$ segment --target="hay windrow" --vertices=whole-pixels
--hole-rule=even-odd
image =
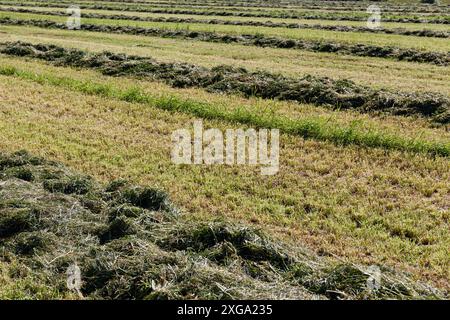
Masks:
[[[218,43],[234,43],[252,46],[276,48],[305,50],[315,52],[326,52],[361,56],[396,59],[396,60],[423,63],[428,63],[445,66],[450,63],[450,54],[443,52],[424,51],[413,49],[388,46],[379,46],[363,44],[351,44],[327,41],[306,40],[302,40],[273,37],[266,37],[262,35],[254,34],[231,35],[212,32],[205,32],[184,30],[173,30],[154,28],[145,28],[129,26],[123,26],[88,24],[82,24],[80,29],[85,31],[152,36],[192,40],[197,40]],[[8,17],[0,19],[0,24],[10,25],[29,26],[56,29],[67,29],[66,24],[43,20],[26,20],[12,19]]]
[[[316,20],[349,21],[366,21],[368,16],[366,13],[354,14],[349,13],[345,15],[340,14],[338,15],[328,12],[321,14],[305,12],[278,12],[256,11],[251,12],[240,9],[236,11],[224,10],[213,10],[209,9],[201,11],[190,9],[155,8],[139,6],[124,6],[108,4],[85,4],[78,5],[81,9],[100,10],[149,13],[170,14],[203,15],[247,17],[276,18]],[[384,22],[415,23],[423,23],[446,24],[450,24],[450,19],[437,16],[432,18],[428,17],[421,17],[416,15],[408,14],[409,15],[399,17],[395,15],[386,15],[382,18]],[[39,7],[56,8],[65,8],[68,6],[61,3],[39,3]],[[0,2],[0,5],[29,6],[29,4],[25,3]],[[68,2],[65,4],[73,4]]]
[[[450,63],[450,54],[442,52],[424,51],[406,48],[400,48],[389,46],[379,46],[363,44],[352,44],[328,41],[305,40],[301,40],[273,37],[266,37],[262,35],[254,34],[233,35],[210,32],[205,32],[184,30],[171,30],[155,28],[146,28],[127,26],[99,25],[94,24],[82,24],[80,29],[86,31],[149,36],[154,36],[166,38],[171,38],[223,43],[235,43],[245,45],[261,47],[304,50],[316,52],[328,52],[366,57],[388,58],[397,60],[424,63],[428,63],[445,66]],[[23,20],[11,19],[9,17],[0,19],[0,24],[10,25],[31,26],[43,28],[60,29],[68,29],[65,24],[51,21],[41,20]]]
[[[297,9],[299,8],[311,10],[317,9],[337,11],[366,11],[367,7],[363,3],[339,1],[318,1],[312,2],[284,1],[280,2],[228,1],[203,1],[200,3],[193,1],[186,1],[175,4],[179,7],[196,8],[200,7],[206,9],[221,7],[240,7],[231,9],[236,11],[240,8],[245,8],[250,7],[254,9],[259,8],[282,8]],[[446,6],[425,6],[419,3],[414,6],[402,5],[396,5],[392,3],[383,3],[383,12],[394,12],[398,13],[402,12],[421,13],[444,13],[449,11]],[[144,0],[115,0],[116,3],[129,4],[149,5],[149,2]],[[174,5],[169,1],[151,1],[151,5],[165,7]],[[95,2],[110,2],[109,0],[98,0]],[[69,3],[66,1],[59,1],[62,3]]]
[[[17,281],[27,278],[31,286],[50,288],[60,296],[71,294],[66,285],[68,267],[76,264],[80,268],[82,277],[81,296],[92,299],[308,299],[435,298],[442,298],[443,294],[432,287],[411,281],[404,275],[383,267],[379,286],[374,291],[366,285],[371,274],[366,267],[340,262],[329,257],[319,257],[304,249],[271,239],[263,232],[244,225],[223,221],[201,222],[187,222],[162,190],[129,185],[126,181],[114,181],[107,185],[99,184],[90,177],[77,173],[58,163],[34,157],[22,151],[12,154],[0,154],[0,263],[11,267],[10,274]],[[74,180],[91,181],[85,193],[50,190],[44,186],[47,180]],[[25,167],[34,177],[32,182],[17,178],[12,170]],[[142,200],[127,196],[131,192]],[[32,292],[28,298],[36,298]]]
[[[450,38],[450,33],[446,31],[432,30],[428,29],[416,30],[411,30],[400,28],[395,28],[389,29],[381,28],[373,29],[364,27],[337,25],[304,24],[264,21],[249,21],[209,19],[180,18],[176,17],[146,17],[114,14],[110,15],[95,13],[83,13],[83,18],[102,19],[137,21],[173,23],[188,23],[222,25],[245,26],[278,28],[299,29],[308,29],[347,32],[356,32],[377,33],[424,37]],[[67,16],[67,13],[63,11],[48,11],[32,9],[16,8],[0,8],[0,12],[10,12],[27,13],[57,16]]]
[[[367,7],[363,4],[365,3],[349,2],[351,5],[344,2],[328,1],[302,2],[296,1],[270,2],[236,1],[202,1],[202,3],[186,1],[187,2],[177,3],[177,7],[184,7],[193,8],[200,7],[204,8],[233,7],[247,8],[248,7],[255,8],[256,5],[259,8],[280,8],[299,9],[297,8],[312,10],[316,9],[338,11],[366,11]],[[448,12],[448,8],[445,6],[423,6],[417,3],[415,6],[399,5],[395,5],[391,3],[383,3],[383,12],[431,13],[443,13]],[[126,4],[149,4],[144,0],[116,0],[113,2],[120,2]],[[151,4],[161,6],[173,6],[172,3],[165,1],[152,1]],[[98,0],[95,2],[110,2],[107,0]]]
[[[250,72],[245,69],[228,66],[220,66],[209,69],[204,67],[183,63],[171,63],[159,62],[154,59],[107,52],[99,53],[94,53],[73,49],[68,49],[54,45],[36,44],[16,42],[0,44],[0,53],[9,55],[30,57],[44,60],[57,65],[96,69],[106,75],[117,76],[134,76],[154,80],[161,80],[176,88],[198,87],[213,92],[232,93],[269,99],[290,100],[324,106],[329,106],[336,109],[354,109],[363,112],[386,112],[397,115],[418,115],[429,118],[437,122],[447,124],[450,119],[450,103],[448,98],[442,95],[434,93],[396,93],[386,90],[375,90],[368,87],[359,85],[349,80],[336,80],[308,75],[301,78],[289,78],[281,75],[264,72]]]

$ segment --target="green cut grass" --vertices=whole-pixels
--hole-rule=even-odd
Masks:
[[[278,28],[222,25],[212,25],[184,23],[165,23],[104,19],[95,19],[85,18],[81,21],[86,24],[107,25],[128,26],[154,28],[173,30],[183,30],[209,32],[215,32],[223,34],[248,34],[280,37],[291,39],[298,39],[320,41],[331,41],[354,44],[358,43],[382,46],[392,46],[404,48],[413,48],[429,52],[431,47],[433,51],[446,52],[450,51],[450,43],[447,39],[418,37],[397,35],[377,34],[372,34],[353,32],[341,32],[322,30],[309,30]],[[68,18],[48,15],[13,13],[9,13],[1,12],[0,18],[27,19],[47,20],[56,22],[65,23]]]
[[[5,41],[22,41],[34,43],[49,43],[71,48],[83,49],[96,52],[100,51],[123,52],[136,55],[157,57],[159,61],[175,62],[184,62],[201,65],[209,68],[220,65],[231,65],[243,67],[253,71],[264,70],[293,77],[309,74],[322,77],[326,76],[335,79],[347,79],[376,88],[388,88],[394,90],[436,92],[450,96],[450,67],[445,67],[384,59],[302,51],[271,48],[252,47],[235,44],[229,44],[202,42],[194,42],[187,40],[119,34],[112,34],[84,31],[56,30],[36,27],[0,26],[0,40]]]
[[[181,100],[173,96],[163,97],[155,97],[143,92],[139,87],[130,88],[125,90],[109,85],[86,81],[80,81],[69,78],[56,76],[48,74],[40,75],[18,69],[12,66],[1,66],[0,75],[13,76],[43,84],[59,86],[87,94],[113,98],[123,101],[146,104],[163,110],[183,112],[206,119],[217,119],[249,125],[259,128],[270,128],[279,129],[283,132],[309,138],[332,142],[339,145],[347,145],[352,144],[365,147],[376,147],[418,153],[422,153],[447,157],[450,155],[450,143],[443,143],[429,142],[419,139],[410,140],[375,131],[364,132],[359,129],[357,121],[348,127],[341,127],[330,125],[327,121],[316,119],[307,119],[297,120],[269,115],[250,113],[244,110],[227,111],[217,108],[210,104],[195,101]]]
[[[127,16],[150,17],[166,17],[183,18],[206,19],[212,19],[232,21],[255,21],[264,22],[268,21],[290,23],[310,24],[327,25],[332,25],[353,26],[364,27],[368,24],[364,21],[329,20],[309,19],[300,19],[278,18],[254,17],[225,16],[209,15],[178,14],[151,13],[113,10],[89,9],[84,9],[83,13],[92,13],[114,15],[114,14]],[[448,25],[442,24],[429,24],[411,23],[389,22],[382,22],[382,27],[387,29],[392,28],[402,28],[410,30],[419,30],[426,29],[438,31],[448,31],[449,29]],[[52,8],[33,6],[26,7],[10,6],[0,6],[0,8],[22,8],[52,12],[56,12],[61,11],[61,8]]]
[[[274,8],[191,8],[180,7],[175,4],[169,8],[166,6],[161,6],[127,3],[112,3],[83,1],[81,4],[88,8],[94,5],[98,5],[100,3],[102,7],[114,10],[120,10],[125,8],[127,11],[142,10],[162,10],[166,9],[177,10],[189,10],[201,14],[205,12],[215,11],[233,13],[238,13],[244,11],[251,14],[261,14],[273,16],[284,14],[311,15],[326,19],[327,17],[342,19],[359,19],[363,20],[367,19],[368,15],[365,11],[352,11],[348,12],[324,10],[304,9],[290,10]],[[421,17],[425,17],[430,20],[443,18],[438,14],[429,14],[425,15],[418,13],[411,13],[391,12],[384,15],[385,19],[400,19]],[[57,2],[49,1],[48,4],[53,7],[53,6],[64,7],[65,4],[70,6],[71,2],[66,1],[62,2]],[[39,2],[28,2],[29,5],[39,6]],[[18,2],[12,2],[13,4]]]

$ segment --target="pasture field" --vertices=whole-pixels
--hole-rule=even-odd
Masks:
[[[198,0],[86,0],[74,1],[0,0],[0,237],[0,299],[449,299],[450,275],[450,3],[426,4],[416,1]],[[225,133],[229,130],[279,130],[279,148],[276,173],[264,175],[259,164],[175,163],[173,154],[174,134],[185,128],[189,134],[200,120],[203,128]],[[67,270],[78,268],[82,280],[76,288],[66,286]],[[370,4],[381,8],[380,25],[374,29],[368,21]]]

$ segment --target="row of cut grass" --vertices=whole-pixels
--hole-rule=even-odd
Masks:
[[[9,56],[0,56],[0,64],[8,65],[37,74],[62,74],[75,80],[82,81],[92,81],[100,84],[111,85],[121,88],[133,88],[138,86],[147,94],[158,97],[173,96],[181,100],[206,101],[219,109],[233,111],[244,110],[248,113],[258,114],[263,113],[269,117],[280,116],[295,120],[302,119],[319,118],[336,127],[347,127],[357,122],[363,131],[379,131],[413,140],[419,137],[424,140],[442,143],[450,141],[450,134],[445,126],[435,126],[424,118],[391,116],[385,114],[377,115],[348,110],[333,110],[329,108],[306,104],[301,104],[294,102],[263,99],[252,97],[247,98],[237,95],[226,95],[218,93],[208,92],[202,89],[192,88],[181,89],[172,87],[168,84],[129,77],[114,77],[103,75],[95,70],[55,66],[41,61]],[[115,51],[119,54],[124,51]]]
[[[174,5],[170,8],[166,7],[159,7],[140,5],[119,5],[100,3],[83,3],[81,6],[82,9],[94,9],[117,10],[137,12],[170,13],[186,13],[200,15],[243,16],[279,18],[298,18],[313,19],[336,20],[366,21],[370,15],[364,12],[349,13],[341,12],[301,11],[299,10],[293,12],[276,10],[265,10],[257,9],[249,10],[209,9],[200,9],[196,8],[188,9]],[[395,22],[406,22],[447,23],[450,18],[444,15],[435,14],[431,15],[395,14],[383,15],[384,21]],[[28,5],[43,7],[55,7],[62,8],[73,4],[69,2],[63,3],[50,2],[42,3],[37,2],[23,3],[13,3],[0,1],[0,4],[7,5],[9,4],[19,6],[24,5]]]
[[[146,17],[164,17],[202,19],[213,19],[229,21],[244,21],[249,22],[253,21],[264,22],[270,21],[276,23],[295,23],[306,24],[329,25],[365,27],[367,25],[366,21],[317,20],[311,19],[268,18],[264,17],[252,17],[226,16],[204,15],[180,14],[158,13],[134,12],[130,11],[108,10],[94,9],[83,9],[81,13],[96,14],[102,14],[131,16]],[[388,29],[399,28],[410,30],[422,30],[424,29],[436,31],[447,31],[450,29],[448,25],[442,24],[427,24],[407,23],[385,22],[381,21],[381,26]],[[53,12],[61,11],[60,7],[53,8],[47,7],[44,8],[35,6],[24,7],[24,6],[3,6],[0,6],[3,9],[8,8],[38,10]]]
[[[105,3],[111,5],[117,6],[121,5],[126,7],[129,6],[141,8],[168,8],[203,10],[219,10],[235,12],[242,12],[249,11],[253,12],[288,13],[296,13],[311,12],[312,14],[323,13],[341,13],[354,14],[358,15],[363,14],[367,16],[367,9],[368,5],[364,6],[339,7],[333,6],[309,6],[305,5],[275,6],[268,6],[256,4],[246,4],[242,5],[226,3],[225,5],[220,3],[196,3],[166,2],[158,1],[144,2],[140,1],[136,2],[128,1],[101,1],[79,0],[79,4],[92,5],[98,4],[100,5]],[[383,6],[382,12],[397,15],[412,15],[416,16],[427,15],[436,15],[436,13],[446,13],[446,7],[433,8],[425,7],[415,11],[413,7],[405,8],[399,8]],[[57,3],[70,4],[70,1],[60,1]],[[25,0],[24,3],[30,2],[35,3],[37,2]]]
[[[450,43],[448,39],[430,38],[397,35],[379,34],[370,34],[354,32],[348,32],[344,33],[335,31],[319,30],[309,30],[278,28],[262,27],[219,25],[211,25],[188,23],[165,23],[106,19],[96,19],[84,18],[81,23],[100,25],[125,26],[165,29],[168,30],[184,30],[206,32],[214,32],[233,35],[248,34],[279,37],[289,39],[309,40],[318,41],[332,41],[341,43],[358,44],[365,44],[383,46],[391,46],[403,48],[412,48],[427,51],[433,51],[446,52],[450,51]],[[0,18],[44,20],[65,23],[67,18],[58,16],[18,13],[10,13],[0,12]]]
[[[393,90],[412,91],[427,91],[441,93],[450,96],[450,89],[448,85],[450,81],[450,67],[443,67],[416,63],[393,61],[386,59],[348,56],[329,53],[319,53],[297,50],[252,47],[235,44],[228,44],[201,42],[194,43],[188,40],[118,34],[111,34],[82,31],[56,30],[32,27],[26,28],[18,26],[0,26],[0,40],[5,41],[23,41],[35,43],[50,43],[72,48],[79,48],[97,52],[103,50],[120,53],[125,52],[136,55],[157,57],[162,61],[172,62],[176,61],[197,64],[207,67],[212,67],[225,64],[239,66],[255,71],[264,70],[293,77],[309,74],[322,77],[326,76],[335,79],[350,79],[356,82],[377,88],[388,88]]]
[[[420,36],[442,38],[449,38],[449,32],[443,31],[434,31],[426,29],[420,29],[416,32],[402,28],[396,29],[392,29],[380,28],[376,30],[370,29],[366,26],[360,27],[336,25],[306,24],[292,23],[294,24],[286,24],[286,22],[277,23],[273,22],[267,22],[243,20],[225,20],[219,19],[215,20],[202,18],[183,18],[171,16],[167,17],[143,16],[103,13],[89,13],[83,10],[83,18],[125,20],[170,23],[192,23],[199,24],[245,26],[279,28],[300,29],[324,30],[342,32],[357,32],[385,34],[391,34],[411,36]],[[26,8],[14,8],[0,7],[0,11],[5,12],[13,12],[35,14],[41,14],[67,17],[66,11],[45,10]]]
[[[302,14],[306,13],[315,15],[322,14],[326,17],[331,15],[339,17],[345,16],[366,18],[371,15],[366,12],[368,6],[352,8],[354,10],[334,10],[333,6],[325,10],[319,6],[306,8],[302,7],[295,8],[277,7],[251,6],[226,6],[202,4],[198,5],[192,5],[186,4],[180,6],[177,1],[171,4],[163,3],[138,3],[118,1],[99,1],[83,0],[79,3],[84,6],[104,6],[108,8],[121,8],[142,10],[149,9],[162,9],[169,8],[181,10],[186,9],[200,12],[204,11],[215,10],[225,12],[246,12],[268,14],[274,15],[279,14]],[[441,11],[437,12],[409,11],[405,11],[405,8],[398,10],[386,8],[385,14],[395,17],[401,16],[404,17],[439,16]],[[38,2],[40,1],[30,1],[26,0],[21,3],[42,4],[54,4],[71,5],[70,0]],[[17,1],[11,1],[13,5]],[[445,11],[445,6],[441,8]]]
[[[324,141],[329,141],[339,145],[347,145],[352,144],[364,147],[372,147],[435,155],[447,157],[450,155],[450,143],[427,142],[419,138],[411,140],[373,130],[364,132],[359,128],[357,122],[345,127],[330,125],[327,120],[315,118],[297,120],[269,115],[262,113],[258,114],[239,109],[231,111],[220,109],[208,103],[186,100],[181,100],[173,96],[163,97],[156,97],[143,92],[141,88],[135,87],[124,90],[110,85],[76,80],[64,77],[59,77],[49,74],[41,75],[17,69],[12,66],[2,66],[0,70],[0,74],[33,81],[38,83],[59,86],[87,94],[108,97],[128,102],[141,103],[165,110],[182,112],[206,119],[216,119],[249,125],[259,128],[272,128],[279,129],[283,132],[300,136],[304,138],[311,138]]]

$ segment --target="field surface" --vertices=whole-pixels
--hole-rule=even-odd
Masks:
[[[0,232],[0,298],[49,299],[59,298],[192,299],[286,298],[291,299],[448,298],[450,278],[450,3],[428,5],[415,1],[369,1],[157,0],[80,0],[81,28],[72,31],[65,26],[71,1],[0,0]],[[195,120],[202,120],[205,129],[280,129],[279,171],[274,175],[262,176],[257,165],[176,165],[171,160],[171,134],[178,129],[191,129]],[[85,279],[80,293],[64,288],[65,269],[71,260],[78,262]],[[383,272],[382,289],[366,292],[370,266],[378,266]],[[374,30],[367,27],[367,6],[374,4],[381,8],[381,26]],[[135,187],[111,187],[110,181],[124,181]],[[58,210],[71,216],[58,223]],[[37,209],[44,218],[33,220]],[[143,205],[149,196],[153,205]]]

